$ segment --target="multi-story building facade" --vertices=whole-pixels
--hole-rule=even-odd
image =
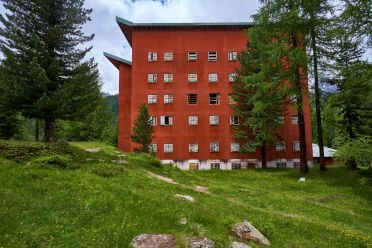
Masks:
[[[260,157],[260,148],[256,153],[248,154],[240,154],[240,143],[233,139],[233,125],[239,125],[239,119],[234,113],[230,105],[235,103],[230,96],[236,75],[236,69],[240,66],[236,55],[245,48],[247,41],[245,29],[250,27],[251,23],[200,23],[178,24],[170,23],[160,24],[146,23],[136,24],[117,17],[118,23],[132,49],[132,62],[117,57],[106,53],[105,56],[119,69],[119,149],[128,152],[132,151],[138,146],[130,140],[130,136],[133,124],[137,117],[139,107],[143,102],[147,103],[155,131],[152,148],[163,162],[171,162],[183,169],[209,169],[213,168],[228,169],[234,169],[261,166]],[[299,135],[296,112],[289,106],[286,114],[278,119],[284,123],[281,133],[283,140],[267,151],[268,167],[296,167],[299,163]],[[307,158],[312,159],[312,144],[309,101],[305,94],[304,110],[305,114],[307,146]]]

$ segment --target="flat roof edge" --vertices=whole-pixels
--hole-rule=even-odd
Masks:
[[[127,65],[132,66],[132,62],[119,57],[106,52],[103,53],[103,54],[107,59],[117,61],[123,63]]]

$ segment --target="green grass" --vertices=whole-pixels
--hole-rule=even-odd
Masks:
[[[211,171],[185,172],[168,168],[157,168],[149,165],[150,158],[141,155],[125,154],[128,164],[122,165],[110,163],[121,155],[112,147],[97,143],[88,142],[84,143],[73,143],[73,160],[80,165],[78,169],[40,168],[26,161],[20,161],[0,159],[0,247],[127,247],[134,236],[144,233],[167,233],[175,235],[181,243],[187,236],[207,236],[215,242],[217,247],[229,247],[232,225],[247,219],[267,236],[273,247],[372,247],[372,180],[366,172],[362,177],[359,171],[353,171],[346,168],[332,168],[322,175],[315,171],[308,175],[305,183],[298,183],[298,172],[294,170],[273,170]],[[148,176],[146,170],[174,179],[179,185],[170,184]],[[197,200],[193,203],[174,197],[175,193],[193,196]],[[211,194],[200,193],[191,189],[196,185],[207,186]],[[86,152],[81,149],[101,147],[103,151],[96,154]],[[189,222],[185,225],[179,224],[180,218],[186,218]],[[253,247],[261,247],[257,244],[248,243]],[[111,169],[109,174],[102,173],[107,169]]]

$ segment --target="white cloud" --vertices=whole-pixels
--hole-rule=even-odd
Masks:
[[[85,30],[88,33],[95,33],[96,36],[93,42],[93,49],[91,54],[98,62],[103,84],[103,92],[114,93],[118,93],[118,71],[103,55],[104,50],[105,51],[126,59],[131,60],[131,49],[121,31],[116,23],[115,17],[118,16],[133,22],[151,23],[162,22],[242,22],[251,20],[250,16],[255,13],[259,6],[258,0],[170,0],[163,5],[161,1],[139,0],[135,1],[127,0],[86,0],[86,7],[93,8],[92,21],[86,25]]]

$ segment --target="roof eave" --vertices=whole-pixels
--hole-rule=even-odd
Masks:
[[[131,67],[132,66],[132,62],[119,57],[108,53],[104,52],[104,56],[117,68],[119,69],[119,66],[120,64],[124,64]]]

